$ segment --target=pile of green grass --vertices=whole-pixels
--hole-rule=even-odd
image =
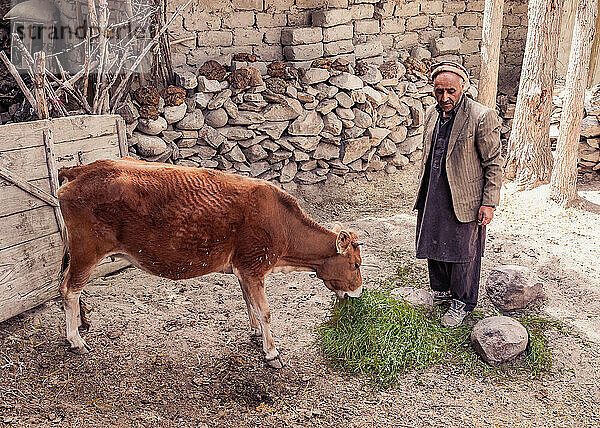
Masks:
[[[472,374],[510,376],[517,374],[536,377],[550,370],[552,360],[544,332],[551,327],[562,331],[560,324],[532,315],[522,317],[518,320],[528,329],[530,340],[525,356],[509,367],[496,368],[488,365],[480,359],[470,346],[470,336],[473,324],[486,316],[482,312],[473,311],[468,322],[456,329],[448,329],[441,326],[440,321],[443,311],[438,308],[428,309],[411,305],[390,296],[389,291],[393,286],[408,285],[406,278],[420,278],[419,274],[414,272],[414,265],[396,272],[395,278],[382,282],[380,290],[366,290],[360,298],[339,300],[333,305],[331,317],[317,329],[318,341],[326,357],[335,367],[354,373],[365,375],[381,386],[387,386],[393,383],[406,372],[425,369],[441,364]]]

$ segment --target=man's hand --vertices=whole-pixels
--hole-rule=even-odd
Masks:
[[[492,221],[494,214],[495,209],[494,207],[486,206],[482,206],[479,208],[478,217],[478,224],[482,226],[484,226],[488,224]]]

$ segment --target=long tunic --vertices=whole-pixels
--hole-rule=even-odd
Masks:
[[[481,227],[475,222],[462,223],[458,221],[454,212],[450,188],[446,171],[446,157],[449,140],[456,113],[462,102],[457,105],[452,111],[450,117],[444,118],[440,112],[432,138],[430,155],[425,166],[425,173],[423,183],[427,183],[420,191],[419,196],[416,235],[416,258],[423,258],[452,263],[466,263],[482,256],[485,237],[485,227]]]

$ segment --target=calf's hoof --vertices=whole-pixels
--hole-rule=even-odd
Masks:
[[[281,369],[283,366],[283,364],[279,356],[278,356],[271,359],[265,359],[266,362],[269,367],[276,369]]]
[[[90,346],[85,343],[83,345],[77,346],[72,346],[70,347],[70,351],[74,353],[79,355],[83,355],[89,353],[91,349]]]

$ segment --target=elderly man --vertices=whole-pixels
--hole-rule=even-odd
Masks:
[[[495,208],[499,204],[502,172],[502,165],[499,121],[495,112],[463,95],[468,81],[468,73],[462,65],[451,62],[442,62],[433,67],[432,76],[437,104],[426,111],[424,134],[424,149],[419,178],[420,184],[415,208],[418,212],[416,234],[416,258],[427,258],[430,284],[434,294],[434,304],[450,301],[450,307],[441,320],[445,327],[458,327],[477,304],[480,276],[480,270],[485,240],[485,227],[492,220]]]

